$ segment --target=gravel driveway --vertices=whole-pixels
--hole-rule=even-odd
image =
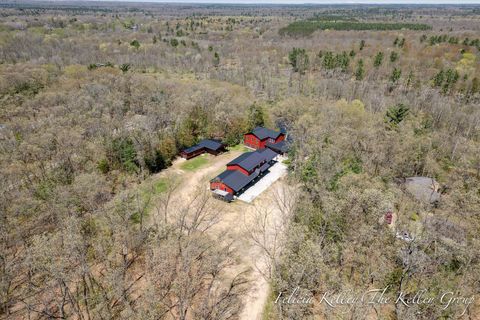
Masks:
[[[250,203],[258,196],[277,180],[281,177],[287,175],[287,166],[280,162],[275,163],[269,170],[269,172],[252,186],[250,187],[243,193],[236,199],[238,199],[245,202]]]

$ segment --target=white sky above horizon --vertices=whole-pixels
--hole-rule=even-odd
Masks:
[[[174,3],[213,4],[217,3],[226,4],[480,4],[480,0],[82,0],[80,2],[87,1],[132,2],[146,2],[169,3]]]

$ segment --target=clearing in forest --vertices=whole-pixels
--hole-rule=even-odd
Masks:
[[[244,298],[244,309],[239,319],[251,320],[261,319],[263,310],[269,294],[269,287],[265,276],[268,272],[267,262],[263,250],[253,239],[252,234],[260,230],[254,230],[258,224],[259,215],[268,215],[268,220],[280,222],[281,211],[278,209],[279,195],[284,193],[278,192],[279,188],[287,188],[280,178],[286,174],[285,165],[279,162],[282,170],[275,170],[275,179],[268,182],[268,186],[249,203],[238,201],[228,204],[216,199],[211,199],[222,207],[220,221],[209,230],[210,235],[220,241],[233,241],[236,249],[241,258],[234,270],[228,270],[232,275],[226,275],[227,278],[243,270],[250,270],[250,288]],[[218,156],[206,154],[191,160],[176,159],[171,167],[154,177],[155,180],[163,181],[168,176],[175,176],[179,182],[175,190],[174,196],[186,204],[198,188],[208,188],[208,181],[224,168],[226,164],[243,152],[243,148],[236,148]],[[266,225],[266,230],[271,225]],[[163,186],[164,182],[159,184]],[[157,214],[153,212],[149,214]]]

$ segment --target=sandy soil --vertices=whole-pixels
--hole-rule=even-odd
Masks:
[[[233,269],[228,271],[233,275],[245,269],[251,269],[250,277],[251,286],[245,298],[245,308],[240,316],[240,320],[254,320],[261,319],[264,306],[269,294],[269,285],[261,273],[265,271],[266,265],[261,250],[250,239],[247,234],[249,228],[255,223],[253,218],[258,207],[269,208],[269,214],[274,220],[280,214],[273,202],[272,189],[284,184],[281,178],[258,197],[251,204],[237,201],[228,204],[218,200],[214,200],[222,210],[221,221],[208,231],[215,237],[221,234],[224,241],[233,240],[241,258],[238,265]],[[206,155],[209,160],[208,164],[194,171],[181,170],[181,165],[187,160],[177,159],[169,169],[163,171],[161,175],[176,175],[180,177],[181,181],[175,196],[186,200],[198,188],[208,188],[208,181],[216,175],[225,169],[227,163],[242,153],[241,151],[232,151],[218,156]]]

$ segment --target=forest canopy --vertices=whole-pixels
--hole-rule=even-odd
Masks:
[[[466,297],[479,296],[480,252],[480,52],[479,43],[480,15],[479,6],[375,6],[213,5],[137,3],[0,2],[0,249],[0,319],[256,319],[372,318],[418,320],[457,318],[465,308],[393,304],[335,310],[319,303],[323,293],[388,288],[387,296],[404,291],[409,297],[425,287],[431,295],[458,290]],[[286,174],[251,202],[220,202],[208,191],[209,183],[233,159],[250,150],[243,145],[243,135],[258,126],[285,132],[288,155],[278,161]],[[179,152],[205,139],[221,140],[228,150],[220,155],[203,154],[191,160],[180,159]],[[297,288],[317,301],[308,305],[275,303],[277,296]],[[480,313],[479,300],[475,300],[463,317],[473,319]],[[419,196],[417,181],[428,182]]]

